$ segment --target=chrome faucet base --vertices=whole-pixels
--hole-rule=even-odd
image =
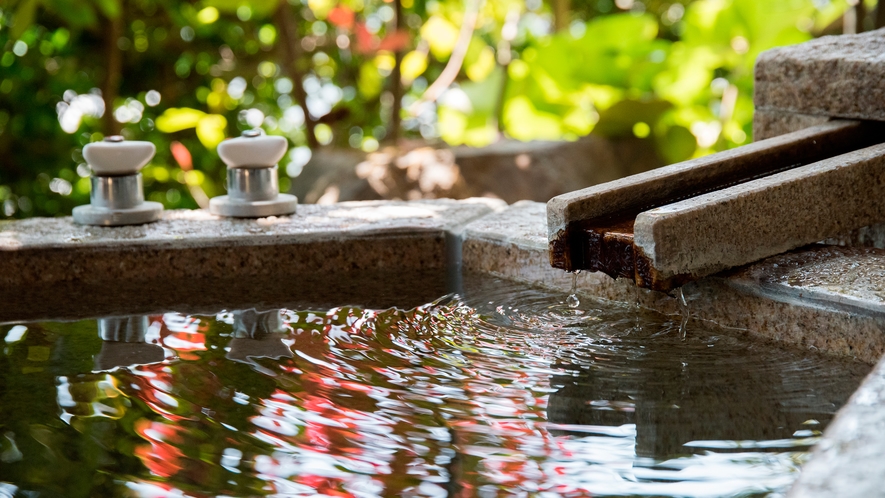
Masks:
[[[128,209],[111,209],[85,205],[75,207],[72,214],[75,222],[82,225],[110,226],[138,225],[157,221],[162,217],[163,205],[157,202],[146,201],[137,207]]]
[[[228,195],[221,196],[210,199],[209,211],[213,214],[228,217],[251,218],[286,215],[294,213],[297,206],[297,197],[287,194],[280,194],[278,186],[278,169],[276,165],[272,167],[240,167],[228,169]]]
[[[72,214],[75,222],[82,225],[115,226],[143,224],[159,220],[162,215],[163,207],[159,202],[144,201],[142,186],[142,177],[140,173],[134,175],[116,176],[95,176],[91,178],[92,187],[90,197],[90,204],[75,207]]]
[[[297,197],[289,194],[278,194],[275,199],[266,201],[244,201],[233,199],[228,195],[221,196],[210,199],[209,211],[213,214],[221,216],[241,218],[257,218],[287,215],[295,213],[297,207],[298,201]]]

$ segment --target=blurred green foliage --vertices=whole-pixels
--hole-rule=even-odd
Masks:
[[[223,191],[224,167],[213,150],[220,141],[257,125],[291,140],[291,153],[281,162],[283,190],[320,145],[372,150],[403,137],[482,147],[505,136],[520,139],[573,139],[591,133],[613,136],[633,134],[654,143],[663,159],[671,163],[751,141],[753,63],[760,52],[775,46],[802,42],[838,20],[849,4],[841,0],[585,0],[525,0],[146,0],[7,0],[0,9],[0,218],[68,214],[73,206],[88,202],[89,171],[82,158],[82,146],[112,133],[156,143],[158,153],[144,173],[147,196],[168,206],[192,208]],[[398,111],[401,121],[390,119]]]

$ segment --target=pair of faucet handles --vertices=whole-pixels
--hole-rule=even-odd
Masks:
[[[102,141],[88,144],[83,148],[83,155],[93,172],[90,204],[74,208],[73,219],[79,224],[110,226],[147,223],[159,219],[162,213],[162,204],[144,200],[140,170],[155,156],[156,148],[153,143],[144,141],[126,141],[120,136],[109,136]],[[277,164],[289,148],[287,139],[280,136],[267,136],[260,128],[243,131],[242,136],[221,142],[216,150],[228,169],[227,178],[228,194],[211,199],[209,209],[213,214],[232,217],[251,218],[293,214],[297,205],[297,197],[279,193]]]
[[[137,174],[154,156],[156,149],[153,143],[145,141],[127,141],[121,136],[108,136],[103,141],[87,144],[83,150],[83,155],[95,174],[99,176],[120,176]],[[243,132],[242,136],[221,142],[217,148],[217,152],[224,163],[230,168],[241,168],[245,167],[260,168],[275,166],[288,150],[288,143],[285,137],[278,136],[269,136],[259,129],[251,129]]]

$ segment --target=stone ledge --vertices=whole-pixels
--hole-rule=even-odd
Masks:
[[[885,29],[855,35],[826,36],[801,44],[773,49],[762,53],[757,60],[755,70],[755,87],[754,102],[757,110],[768,111],[774,110],[811,115],[885,121],[885,65],[881,56],[885,51]]]
[[[825,123],[831,119],[825,116],[809,115],[777,110],[765,110],[759,109],[755,111],[753,118],[753,141],[758,141],[782,135]]]
[[[0,285],[11,286],[70,281],[93,283],[107,281],[177,279],[203,277],[227,277],[309,272],[320,273],[354,269],[422,269],[447,267],[447,234],[457,232],[468,222],[503,206],[503,202],[486,199],[472,199],[463,201],[442,200],[407,202],[352,202],[326,206],[301,205],[296,215],[249,220],[219,218],[202,211],[170,211],[159,222],[138,226],[107,228],[75,225],[70,218],[32,219],[0,223]]]

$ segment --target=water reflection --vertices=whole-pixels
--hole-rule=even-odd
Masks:
[[[165,358],[164,349],[157,344],[148,343],[149,320],[147,316],[133,316],[129,317],[115,317],[98,319],[98,332],[102,342],[101,350],[95,358],[95,371],[102,371],[111,370],[118,367],[126,367],[139,364],[148,364],[162,362]]]
[[[741,496],[782,492],[793,481],[809,446],[870,367],[750,343],[711,330],[691,329],[680,339],[678,322],[634,309],[584,301],[578,310],[565,306],[563,296],[493,282],[465,298],[448,298],[408,310],[341,307],[320,311],[243,309],[205,317],[173,313],[99,320],[99,335],[93,322],[27,324],[27,334],[17,328],[0,359],[1,479],[24,495],[31,492],[71,496],[131,495],[136,496],[304,496],[316,494],[355,496],[618,495],[671,496]],[[9,337],[11,326],[3,327],[0,337]]]
[[[272,359],[291,358],[293,354],[290,348],[291,342],[287,336],[288,329],[283,322],[281,313],[283,310],[274,310],[260,312],[254,309],[233,311],[233,332],[226,358],[243,363],[259,366],[256,362],[255,358],[268,358]],[[267,373],[274,374],[269,369]]]

